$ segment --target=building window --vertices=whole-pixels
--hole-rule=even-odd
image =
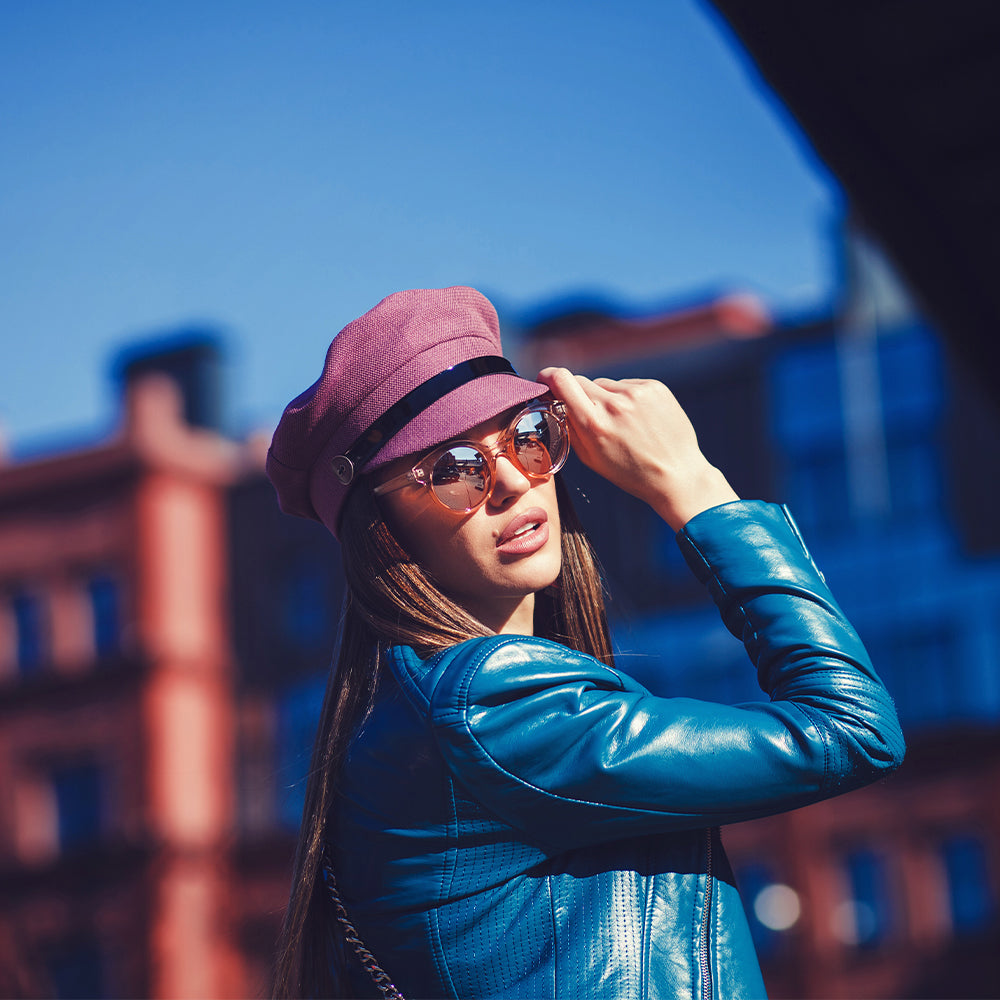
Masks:
[[[121,591],[118,581],[110,576],[102,575],[91,578],[88,582],[87,589],[92,619],[94,652],[99,659],[114,656],[120,652],[121,638]]]
[[[790,349],[775,358],[772,370],[772,414],[776,439],[796,456],[809,453],[812,449],[837,444],[843,440],[842,401],[840,388],[839,361],[834,341],[828,339],[825,343]]]
[[[899,716],[905,726],[925,726],[949,719],[974,717],[990,707],[983,697],[983,687],[972,669],[948,674],[941,665],[958,662],[956,634],[948,623],[929,620],[904,628],[898,628],[888,637],[875,639],[871,644],[873,661],[894,694]]]
[[[943,393],[942,379],[943,363],[939,344],[933,334],[924,327],[915,327],[906,332],[879,338],[878,345],[878,359],[881,376],[880,390],[887,424],[891,426],[907,426],[913,428],[928,428],[939,418]]]
[[[990,925],[995,913],[995,905],[990,886],[986,847],[982,839],[970,834],[952,837],[941,846],[941,853],[946,875],[952,927],[955,934],[959,936],[975,933],[984,929]]]
[[[103,954],[98,943],[86,933],[49,949],[45,963],[53,994],[61,1000],[75,998],[99,998],[107,996],[106,979]]]
[[[888,874],[884,857],[870,850],[860,850],[849,854],[845,860],[849,897],[835,909],[833,916],[833,930],[835,935],[846,944],[862,949],[871,949],[879,947],[889,935],[892,928],[892,901],[890,896]]]
[[[893,516],[914,518],[938,514],[941,504],[941,484],[945,476],[931,444],[924,438],[891,437],[887,442],[887,458]]]
[[[317,650],[329,641],[334,615],[329,603],[328,577],[324,566],[317,560],[310,560],[303,558],[292,565],[287,574],[282,596],[282,620],[284,636],[292,646],[305,651]]]
[[[788,486],[790,504],[803,530],[810,533],[837,535],[848,530],[852,522],[852,512],[848,486],[846,459],[842,446],[832,446],[789,457]]]
[[[70,851],[91,845],[100,839],[103,832],[104,822],[105,775],[100,766],[93,762],[65,764],[52,769],[50,776],[55,803],[58,847],[62,852]]]
[[[305,786],[308,775],[312,744],[314,740],[328,676],[324,672],[302,680],[289,688],[279,699],[276,747],[278,786],[282,791],[280,801],[276,804],[279,823],[291,830],[296,830],[301,824],[305,799]]]
[[[25,674],[35,672],[42,666],[46,652],[44,612],[42,601],[39,595],[21,591],[13,596],[11,602],[16,640],[16,662],[20,671]]]

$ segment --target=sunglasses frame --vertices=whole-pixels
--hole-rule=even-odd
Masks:
[[[506,456],[523,476],[536,483],[547,480],[564,466],[569,454],[569,427],[563,402],[557,400],[531,402],[515,414],[492,448],[483,442],[470,439],[457,439],[439,445],[428,452],[407,472],[374,486],[373,491],[376,497],[414,483],[429,489],[432,497],[441,508],[455,514],[468,514],[480,508],[491,497],[496,481],[496,459],[501,455]],[[432,476],[435,463],[440,456],[453,448],[462,446],[471,447],[485,457],[489,477],[488,486],[479,502],[472,507],[454,508],[444,503],[433,488]],[[544,474],[532,473],[524,468],[513,450],[516,425],[526,414],[548,412],[554,417],[562,432],[564,444],[561,454]]]

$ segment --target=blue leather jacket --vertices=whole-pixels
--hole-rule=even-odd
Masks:
[[[363,940],[406,997],[515,998],[600,998],[759,997],[765,993],[742,905],[718,837],[719,825],[798,807],[870,783],[900,764],[904,747],[892,704],[856,634],[832,598],[785,508],[753,501],[727,504],[698,515],[677,536],[689,566],[708,587],[729,630],[743,641],[770,701],[736,706],[654,696],[625,674],[547,640],[505,635],[468,641],[422,662],[409,647],[392,647],[376,707],[356,739],[347,764],[331,847],[342,895]],[[359,966],[355,986],[360,997],[374,992]]]

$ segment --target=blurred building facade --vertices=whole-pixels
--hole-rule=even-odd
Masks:
[[[117,433],[97,446],[0,466],[0,970],[0,993],[70,996],[230,997],[264,995],[288,880],[311,742],[342,601],[338,549],[321,526],[280,514],[264,475],[262,442],[232,443],[219,430],[217,353],[203,337],[122,358],[122,418]],[[1000,539],[987,502],[1000,431],[990,400],[980,399],[862,241],[853,240],[846,258],[844,296],[828,317],[775,322],[751,299],[729,296],[651,316],[622,316],[606,308],[559,307],[519,332],[517,365],[525,372],[553,362],[593,374],[658,376],[670,384],[693,419],[705,451],[743,495],[788,501],[835,593],[865,639],[897,702],[910,745],[907,763],[890,781],[830,802],[724,831],[773,997],[986,996],[995,993],[1000,854]],[[761,697],[745,656],[683,564],[669,529],[635,500],[615,491],[574,463],[566,471],[610,582],[618,663],[658,692],[740,702]]]
[[[1000,477],[1000,409],[979,389],[979,379],[956,364],[912,306],[876,249],[857,233],[844,246],[842,299],[827,317],[768,324],[750,302],[729,299],[655,318],[626,319],[583,308],[540,319],[525,331],[525,370],[561,363],[591,375],[656,377],[668,383],[692,418],[703,449],[742,495],[787,502],[836,597],[858,629],[897,703],[910,751],[899,773],[877,786],[780,816],[723,830],[773,997],[995,997],[1000,977],[1000,806],[1000,537],[988,504]],[[608,575],[619,665],[658,692],[740,703],[761,698],[752,669],[682,562],[670,530],[641,503],[610,488],[584,469],[572,469],[580,486],[578,507]]]
[[[122,415],[118,431],[99,445],[0,467],[0,907],[0,994],[7,996],[225,997],[259,995],[287,887],[288,843],[276,853],[277,881],[268,896],[267,866],[254,866],[255,877],[244,889],[240,875],[248,838],[241,836],[239,782],[253,767],[244,740],[253,741],[261,713],[241,708],[230,613],[230,505],[248,466],[260,468],[260,456],[218,433],[218,350],[208,337],[189,333],[176,342],[121,358]],[[254,953],[254,905],[270,915],[266,947]]]

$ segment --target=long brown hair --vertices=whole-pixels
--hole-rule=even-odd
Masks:
[[[341,521],[342,558],[347,587],[336,662],[329,679],[319,721],[306,788],[304,811],[294,864],[291,894],[278,945],[273,996],[279,998],[347,996],[345,943],[332,914],[321,869],[324,843],[335,798],[336,782],[353,735],[372,706],[380,677],[382,650],[395,644],[410,645],[423,657],[471,638],[494,634],[440,590],[420,566],[405,552],[383,519],[367,482],[350,491]],[[560,477],[555,476],[562,531],[562,568],[556,584],[535,596],[535,633],[613,664],[601,581],[595,558]]]

